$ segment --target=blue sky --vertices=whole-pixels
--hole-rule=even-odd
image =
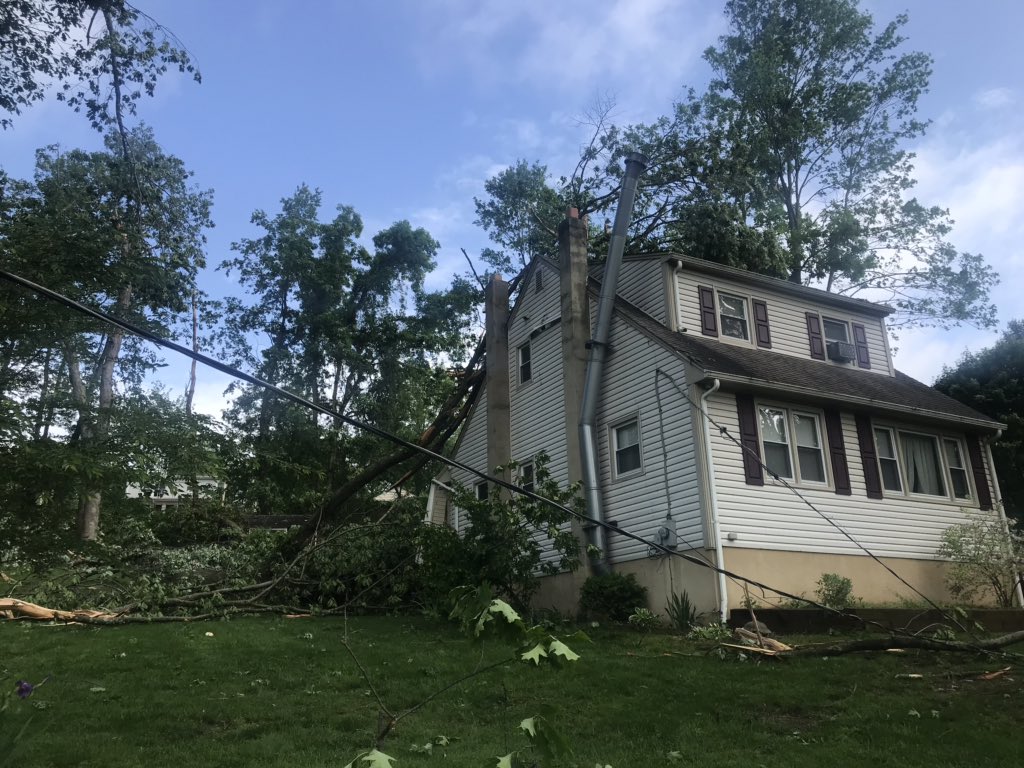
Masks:
[[[709,75],[700,53],[726,30],[721,3],[692,0],[590,0],[586,2],[527,0],[398,0],[388,3],[329,0],[135,0],[137,6],[174,31],[193,54],[204,76],[201,86],[177,75],[161,81],[155,98],[140,102],[140,114],[166,150],[182,157],[201,187],[215,189],[215,228],[209,235],[208,262],[214,266],[228,255],[231,241],[256,234],[248,222],[253,209],[277,210],[279,200],[304,182],[323,189],[326,216],[336,204],[351,204],[363,217],[368,237],[399,218],[427,228],[442,245],[434,287],[466,268],[460,248],[477,253],[487,242],[474,223],[473,201],[486,179],[519,158],[541,161],[556,176],[570,172],[587,131],[578,119],[599,97],[614,97],[616,122],[647,120],[665,113],[687,85],[702,89]],[[952,237],[959,249],[984,253],[1003,278],[994,295],[1001,323],[1024,314],[1019,292],[1024,280],[1024,47],[1020,43],[1024,4],[1007,0],[984,0],[968,5],[955,0],[863,1],[879,24],[906,10],[908,49],[929,52],[935,59],[931,90],[921,98],[919,114],[934,121],[925,137],[915,144],[919,199],[949,208],[957,224]],[[0,163],[11,175],[31,177],[34,149],[50,143],[94,148],[100,141],[82,118],[51,99],[28,110],[0,138]],[[898,342],[897,367],[927,383],[965,350],[989,346],[999,334],[967,328],[951,331],[923,329],[904,333]],[[205,408],[216,412],[224,380],[207,373],[198,393]],[[232,284],[211,270],[204,286],[213,294],[232,292]],[[172,369],[164,369],[163,381],[177,387]]]

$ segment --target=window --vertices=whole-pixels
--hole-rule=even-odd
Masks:
[[[966,500],[972,499],[969,471],[961,441],[954,438],[897,430],[887,427],[875,427],[874,434],[883,490],[899,494],[906,493]]]
[[[528,491],[533,492],[535,487],[535,483],[534,464],[531,462],[527,462],[520,465],[517,480],[519,486]]]
[[[954,498],[961,499],[971,499],[970,488],[966,466],[959,442],[953,439],[945,438],[944,444],[952,489]]]
[[[485,501],[488,499],[489,491],[487,482],[481,482],[476,484],[475,489],[475,494],[478,501]]]
[[[836,341],[850,343],[848,324],[844,321],[840,321],[828,318],[823,318],[823,324],[824,334],[826,341]]]
[[[640,470],[642,466],[639,427],[638,421],[634,419],[612,429],[612,444],[615,466],[615,472],[617,476]]]
[[[518,357],[519,379],[519,383],[526,383],[532,379],[531,354],[530,343],[528,342],[518,348]]]
[[[725,336],[745,340],[750,340],[747,315],[747,301],[744,297],[718,292],[721,333]]]
[[[792,411],[782,407],[760,406],[758,410],[764,462],[770,473],[780,478],[802,482],[824,484],[829,482],[825,467],[824,450],[819,416],[811,413]]]
[[[875,428],[875,442],[883,488],[889,491],[902,493],[902,486],[895,446],[892,430],[885,428]]]

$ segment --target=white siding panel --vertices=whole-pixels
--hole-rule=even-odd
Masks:
[[[863,554],[863,550],[821,516],[826,516],[876,556],[934,559],[942,533],[948,527],[979,517],[992,517],[993,513],[949,503],[921,501],[911,498],[868,499],[854,418],[851,414],[842,413],[845,448],[849,467],[852,495],[842,496],[829,489],[800,487],[799,491],[818,511],[813,509],[783,485],[767,478],[764,487],[746,485],[740,448],[713,427],[712,436],[717,496],[723,540],[735,533],[735,539],[722,541],[725,546],[846,554]],[[712,398],[710,408],[711,417],[737,439],[740,433],[734,395],[720,393]]]
[[[644,259],[642,260],[626,260],[622,263],[617,290],[617,294],[644,311],[662,324],[666,325],[666,303],[663,268],[663,261],[659,259]]]
[[[595,429],[599,444],[599,469],[606,520],[615,521],[623,530],[654,540],[658,529],[664,525],[670,508],[666,492],[667,483],[673,520],[681,548],[703,547],[703,534],[694,443],[689,404],[668,380],[655,374],[660,367],[685,393],[686,387],[681,361],[663,348],[617,317],[613,323],[610,350]],[[614,479],[610,454],[610,428],[634,417],[639,419],[643,467],[639,473]],[[609,532],[609,549],[614,563],[648,556],[647,546]],[[657,384],[660,389],[662,411],[659,419]]]
[[[830,308],[820,304],[786,295],[773,293],[741,283],[714,276],[681,271],[677,283],[681,322],[688,332],[700,335],[701,331],[698,297],[698,286],[703,285],[739,295],[765,300],[767,306],[773,352],[809,359],[810,355],[806,321],[806,312],[817,312],[826,317],[864,325],[868,343],[872,372],[891,375],[893,371],[886,341],[884,324],[881,319],[870,315]],[[826,361],[821,364],[854,366]]]
[[[483,385],[471,410],[457,449],[453,457],[466,465],[484,470],[487,466],[487,444],[486,385]],[[458,468],[451,468],[452,483],[454,487],[462,486],[471,490],[478,481],[477,476]],[[460,529],[464,520],[459,517]]]

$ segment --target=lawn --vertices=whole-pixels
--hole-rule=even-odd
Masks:
[[[977,673],[1013,663],[984,657],[909,653],[760,662],[721,659],[671,635],[650,635],[638,647],[635,633],[596,630],[593,644],[575,643],[581,660],[561,671],[521,665],[488,673],[457,686],[402,722],[384,748],[400,766],[494,766],[496,756],[526,745],[516,725],[546,704],[561,712],[560,725],[576,750],[569,765],[622,767],[643,765],[758,766],[1018,766],[1024,764],[1024,690],[1015,671],[989,682],[975,679]],[[343,766],[372,741],[378,719],[376,702],[341,642],[347,627],[342,619],[255,618],[211,623],[147,625],[100,628],[0,623],[0,680],[12,689],[15,681],[50,679],[28,699],[15,702],[0,726],[0,745],[29,713],[33,718],[10,760],[11,766],[289,766]],[[348,621],[350,643],[383,698],[395,712],[412,706],[453,679],[508,653],[499,643],[475,647],[452,628],[418,617],[360,617]],[[452,740],[429,755],[410,749],[443,735]],[[907,673],[923,674],[921,679],[896,678]]]

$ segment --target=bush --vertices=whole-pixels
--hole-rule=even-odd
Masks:
[[[665,611],[672,625],[684,634],[689,632],[697,624],[698,618],[695,606],[691,603],[688,593],[684,590],[681,594],[672,592],[665,607]]]
[[[647,588],[637,583],[634,574],[623,575],[617,571],[590,576],[582,586],[579,603],[581,612],[585,617],[592,618],[596,617],[621,622],[627,621],[637,608],[647,608]]]
[[[854,602],[851,579],[832,573],[824,573],[818,581],[815,593],[819,603],[833,609],[840,610],[850,607]]]
[[[579,563],[579,543],[569,527],[570,515],[549,504],[536,502],[519,494],[506,501],[501,494],[492,492],[487,500],[478,500],[473,492],[461,488],[454,500],[465,523],[458,535],[447,528],[429,526],[423,538],[421,578],[422,598],[427,607],[437,610],[446,600],[447,595],[455,586],[488,584],[522,613],[526,611],[542,576],[575,569]],[[536,493],[583,513],[582,501],[576,488],[562,489],[547,470],[547,457],[540,453],[534,459],[534,480]],[[545,539],[550,541],[558,559],[542,562],[542,556],[546,548]]]
[[[955,599],[968,604],[989,592],[1000,607],[1012,607],[1016,583],[1015,579],[1024,566],[1024,536],[1015,522],[1011,524],[1009,539],[1003,525],[996,521],[976,521],[947,528],[943,533],[938,556],[954,561],[946,576],[947,587]]]

